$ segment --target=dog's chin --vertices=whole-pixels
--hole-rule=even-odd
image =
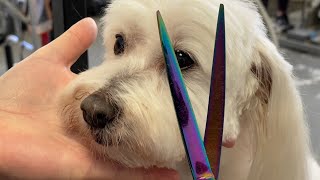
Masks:
[[[169,168],[173,168],[175,163],[181,161],[184,156],[176,157],[176,154],[168,154],[167,151],[158,151],[154,146],[147,143],[140,142],[130,136],[117,136],[122,129],[116,129],[116,126],[113,130],[109,131],[107,129],[103,130],[96,130],[88,129],[90,133],[89,137],[89,141],[85,142],[91,152],[97,159],[101,159],[110,160],[123,166],[134,168],[141,168],[139,167],[147,168],[155,166]]]
[[[89,143],[90,147],[90,149],[95,156],[99,159],[105,159],[110,160],[123,166],[130,167],[130,168],[149,167],[153,166],[150,161],[146,159],[141,159],[140,154],[132,150],[131,153],[128,153],[128,149],[130,149],[130,147],[124,143],[120,141],[116,142],[112,140],[114,138],[106,138],[100,139],[100,137],[98,137],[92,136],[91,143]]]

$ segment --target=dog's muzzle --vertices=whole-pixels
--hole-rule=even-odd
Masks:
[[[111,104],[110,100],[106,98],[105,94],[95,92],[87,97],[82,101],[81,106],[80,106],[83,113],[83,117],[85,121],[92,129],[96,130],[105,128],[107,125],[112,123],[116,118],[117,112],[119,108],[114,104]]]

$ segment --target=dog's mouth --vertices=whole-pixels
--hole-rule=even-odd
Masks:
[[[102,145],[111,145],[111,141],[107,141],[109,140],[107,139],[104,137],[103,138],[103,133],[101,132],[96,132],[93,130],[91,130],[91,133],[94,141],[99,144]]]
[[[236,140],[234,139],[229,140],[223,141],[222,145],[226,148],[233,148],[235,146]]]
[[[104,146],[117,146],[121,145],[121,141],[122,142],[120,137],[117,137],[114,135],[111,134],[117,134],[116,132],[112,132],[104,129],[98,130],[91,128],[89,128],[91,133],[92,139],[94,141],[99,145]]]

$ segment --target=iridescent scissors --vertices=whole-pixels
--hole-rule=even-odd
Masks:
[[[171,92],[176,113],[183,141],[188,158],[189,164],[194,180],[207,179],[214,180],[218,178],[221,150],[223,130],[225,99],[225,80],[226,76],[225,51],[225,33],[224,10],[224,6],[220,5],[217,27],[212,72],[207,121],[204,142],[202,140],[192,106],[186,89],[178,62],[172,45],[163,20],[159,11],[157,12],[158,26],[162,48],[165,59],[168,78]]]

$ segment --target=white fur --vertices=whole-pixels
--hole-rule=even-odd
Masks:
[[[275,47],[266,36],[265,28],[255,6],[248,1],[240,0],[114,0],[103,19],[104,29],[104,41],[107,51],[105,61],[99,66],[91,69],[83,73],[66,88],[60,99],[61,112],[68,130],[72,133],[86,142],[98,158],[110,158],[124,165],[131,167],[147,167],[154,166],[176,168],[183,174],[188,172],[185,154],[175,114],[165,71],[157,26],[156,11],[160,10],[175,48],[188,52],[194,57],[198,65],[195,69],[184,71],[184,77],[189,95],[198,120],[200,131],[204,133],[212,64],[217,16],[220,2],[225,5],[227,65],[227,81],[224,141],[236,141],[235,147],[229,149],[223,148],[219,180],[314,180],[319,179],[319,168],[313,157],[310,149],[308,129],[304,117],[301,99],[294,82],[291,65],[286,62]],[[123,112],[112,128],[102,130],[105,136],[114,140],[114,144],[110,146],[100,146],[92,140],[92,134],[83,119],[80,104],[83,99],[91,93],[99,90],[122,106]],[[253,63],[259,68],[266,66],[272,80],[271,92],[267,104],[263,103],[258,94],[260,80],[250,71]],[[125,35],[127,44],[124,55],[119,56],[114,55],[113,51],[115,36],[118,32]]]

